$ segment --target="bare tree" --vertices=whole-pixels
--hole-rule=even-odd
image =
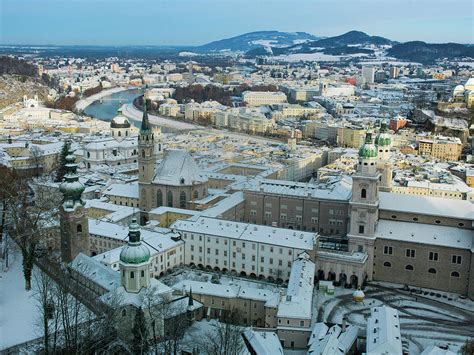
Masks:
[[[218,355],[222,354],[231,355],[238,355],[243,349],[244,344],[241,335],[243,330],[241,326],[241,317],[239,311],[234,308],[224,313],[224,314],[220,322],[216,322],[213,326],[213,329],[206,334],[200,342],[201,349],[202,347],[208,355]]]

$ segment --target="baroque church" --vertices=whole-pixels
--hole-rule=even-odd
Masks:
[[[100,137],[94,137],[85,141],[83,148],[83,160],[86,168],[92,170],[99,166],[118,166],[131,163],[137,163],[138,158],[137,135],[129,120],[123,115],[120,108],[117,114],[110,122],[110,136]],[[155,149],[157,155],[162,152],[162,143],[157,139]]]
[[[206,175],[201,173],[196,163],[189,153],[184,150],[173,149],[165,150],[162,161],[157,165],[156,161],[155,142],[155,135],[151,128],[146,107],[146,102],[141,126],[138,138],[138,145],[139,155],[138,159],[139,179],[139,206],[142,213],[141,222],[144,223],[148,220],[147,212],[154,208],[164,206],[178,208],[189,209],[192,201],[206,197],[208,194],[208,179]]]

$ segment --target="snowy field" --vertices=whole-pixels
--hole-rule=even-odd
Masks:
[[[24,286],[24,279],[22,271],[22,258],[19,251],[10,249],[9,262],[9,267],[7,271],[0,271],[0,350],[24,342],[37,338],[39,334],[39,329],[35,326],[36,322],[36,302],[33,295],[33,291],[25,291]]]
[[[343,59],[353,57],[364,57],[369,55],[363,53],[359,53],[347,55],[331,55],[325,54],[321,52],[317,52],[315,53],[299,53],[269,57],[269,59],[280,61],[290,62],[309,61],[332,61],[337,62]]]

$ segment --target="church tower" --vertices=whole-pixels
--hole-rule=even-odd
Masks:
[[[368,130],[366,134],[365,142],[359,150],[359,157],[358,161],[357,172],[353,175],[352,196],[350,203],[350,231],[348,235],[349,243],[349,250],[353,252],[363,252],[368,254],[367,267],[367,273],[369,280],[372,278],[373,262],[373,251],[375,239],[375,232],[378,220],[379,192],[379,184],[380,174],[377,169],[378,151],[372,137],[372,131]]]
[[[377,167],[381,174],[380,191],[390,192],[392,184],[392,176],[391,153],[391,136],[388,132],[387,124],[384,119],[381,124],[380,128],[379,133],[375,139],[375,143],[378,149],[378,158]]]
[[[146,212],[150,210],[152,202],[151,183],[154,177],[155,166],[156,162],[155,155],[155,148],[154,135],[149,122],[147,110],[147,101],[145,98],[144,105],[144,109],[142,121],[138,139],[139,158],[138,158],[139,180],[138,178],[139,186],[139,205],[141,213],[141,222],[145,223],[147,219]]]
[[[61,248],[61,257],[64,262],[71,262],[79,253],[90,254],[90,247],[87,212],[84,207],[84,203],[81,197],[84,190],[84,185],[79,182],[79,178],[77,174],[77,165],[73,154],[66,155],[66,173],[63,181],[60,186],[60,191],[64,194],[63,202],[60,208],[60,226]]]
[[[120,262],[121,284],[127,292],[137,293],[140,292],[141,288],[148,288],[150,284],[150,273],[149,269],[150,265],[150,253],[149,248],[142,244],[140,234],[140,227],[136,219],[133,219],[129,227],[128,239],[129,238],[127,245],[123,247],[120,256]]]

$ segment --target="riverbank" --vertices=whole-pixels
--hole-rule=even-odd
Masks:
[[[179,130],[194,130],[203,129],[204,127],[194,124],[179,121],[161,116],[157,116],[152,114],[148,114],[149,119],[150,123],[155,125],[167,127]],[[122,106],[122,114],[128,118],[132,120],[141,122],[143,114],[143,112],[135,108],[133,104],[126,104]]]
[[[116,88],[107,89],[100,92],[87,98],[77,101],[74,106],[74,110],[77,112],[81,112],[94,102],[100,100],[100,99],[113,94],[131,89],[132,88],[124,87],[114,87]]]

